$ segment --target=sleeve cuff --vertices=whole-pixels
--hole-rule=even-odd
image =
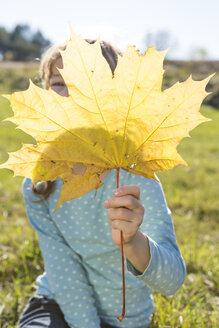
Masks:
[[[150,278],[154,273],[156,269],[157,264],[156,253],[157,255],[156,248],[157,248],[156,244],[151,238],[147,236],[148,240],[149,240],[150,254],[151,255],[149,263],[147,267],[143,273],[140,272],[132,265],[130,261],[126,258],[126,266],[128,271],[133,274],[137,278],[145,280],[146,277]]]

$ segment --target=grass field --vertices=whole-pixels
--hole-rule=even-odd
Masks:
[[[206,116],[212,118],[212,121],[202,124],[191,133],[192,138],[186,138],[178,148],[180,153],[188,163],[189,167],[180,166],[159,175],[164,188],[169,207],[172,211],[175,228],[178,242],[187,265],[187,276],[183,287],[172,297],[165,297],[159,294],[154,294],[156,308],[151,327],[198,328],[216,328],[219,321],[217,314],[219,303],[218,285],[219,281],[216,241],[219,239],[217,229],[219,213],[219,111],[209,107],[202,107],[202,113]],[[12,173],[7,170],[0,170],[0,259],[1,263],[0,280],[0,328],[6,328],[15,327],[20,314],[30,296],[35,292],[35,277],[43,271],[43,264],[41,254],[38,245],[36,235],[30,227],[27,220],[21,193],[22,178],[13,178]],[[31,138],[17,129],[10,122],[0,122],[0,162],[4,162],[7,158],[7,151],[14,151],[21,147],[21,142],[27,143],[31,142]],[[0,120],[11,114],[7,101],[0,97]]]

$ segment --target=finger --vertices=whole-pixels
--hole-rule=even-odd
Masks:
[[[115,208],[117,209],[111,208],[108,212],[108,218],[110,222],[110,223],[115,220],[119,220],[129,222],[135,222],[137,226],[140,226],[142,222],[142,217],[141,215],[137,213],[132,211],[125,208]]]
[[[131,236],[136,232],[138,228],[133,222],[129,222],[118,220],[114,220],[111,225],[112,229],[120,230],[121,231],[128,237],[129,235]]]
[[[140,188],[136,185],[128,185],[120,187],[114,191],[114,195],[117,196],[131,195],[135,197],[136,199],[140,199]]]
[[[127,208],[131,210],[138,209],[142,206],[141,203],[142,202],[134,197],[135,196],[129,195],[124,195],[126,196],[117,197],[113,197],[108,200],[104,202],[104,207],[107,208],[114,208],[123,207]]]

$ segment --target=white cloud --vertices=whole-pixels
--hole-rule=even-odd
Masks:
[[[128,45],[136,45],[137,48],[141,46],[141,38],[138,36],[133,35],[131,37],[128,29],[123,28],[105,24],[84,24],[82,25],[74,25],[74,31],[78,34],[79,34],[84,38],[92,38],[96,39],[96,38],[100,37],[101,40],[104,40],[109,42],[118,47],[121,51],[125,51]]]

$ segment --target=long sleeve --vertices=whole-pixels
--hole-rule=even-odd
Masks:
[[[145,213],[143,222],[139,230],[148,237],[150,249],[151,257],[149,264],[145,271],[142,274],[136,270],[132,264],[126,258],[127,268],[137,279],[142,280],[150,288],[165,295],[172,295],[180,288],[184,281],[186,272],[185,264],[177,244],[171,217],[171,213],[167,206],[167,205],[160,182],[133,175],[131,180],[132,184],[135,184],[139,186],[141,190],[141,200],[145,209]]]
[[[95,327],[96,328],[100,326],[100,322],[95,305],[95,300],[93,296],[93,290],[88,281],[86,273],[81,263],[81,259],[79,255],[71,249],[57,227],[50,214],[48,204],[45,200],[38,202],[40,197],[35,195],[31,190],[31,179],[25,179],[23,185],[23,194],[29,221],[32,226],[37,233],[40,247],[43,255],[46,275],[49,286],[55,299],[59,305],[63,313],[66,320],[70,327],[79,328]]]

